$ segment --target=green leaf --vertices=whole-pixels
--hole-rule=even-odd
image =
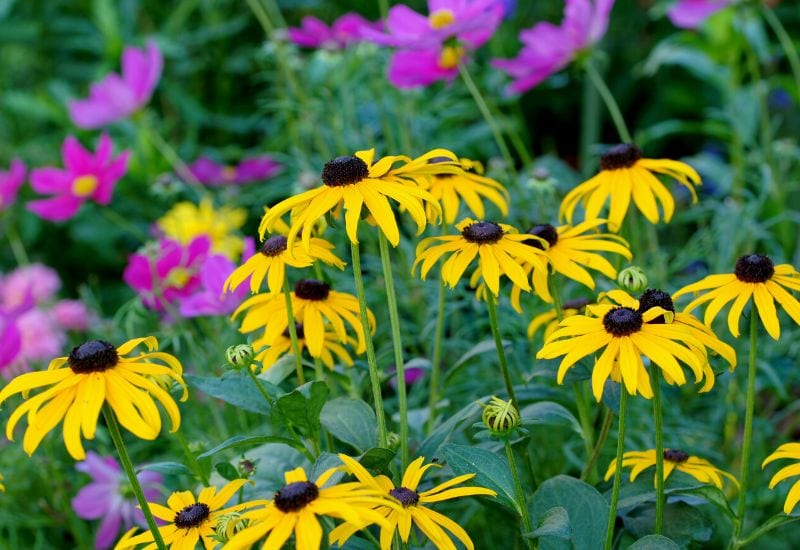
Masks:
[[[321,381],[313,381],[300,386],[295,390],[280,397],[274,404],[273,413],[277,419],[287,425],[293,426],[309,437],[318,438],[320,429],[320,413],[324,405],[329,392],[327,385]]]
[[[198,459],[206,458],[225,450],[247,446],[255,446],[267,443],[281,443],[292,447],[307,455],[308,453],[307,449],[301,443],[291,439],[278,436],[244,436],[239,435],[231,438],[203,453],[198,456]]]
[[[326,402],[322,408],[320,416],[320,422],[331,435],[355,448],[361,453],[377,444],[377,422],[375,414],[371,407],[362,400],[345,397],[340,397]]]
[[[668,503],[664,510],[664,529],[663,534],[680,545],[684,546],[694,542],[708,542],[712,535],[712,525],[710,520],[703,511],[684,502]],[[655,506],[636,508],[622,518],[627,530],[636,537],[642,537],[653,532],[655,521]]]
[[[460,424],[472,418],[479,418],[482,407],[476,402],[471,402],[454,415],[450,416],[445,422],[440,425],[423,441],[418,450],[417,455],[430,458],[437,455],[441,446],[442,446],[452,433]]]
[[[525,536],[532,539],[546,536],[550,536],[568,540],[572,539],[572,531],[569,518],[569,514],[565,508],[559,506],[549,509],[543,516],[535,530]]]
[[[375,447],[366,451],[358,460],[359,463],[366,468],[376,471],[380,473],[389,474],[389,466],[396,453],[390,449],[379,447]]]
[[[159,462],[157,463],[151,463],[141,466],[138,470],[146,470],[153,471],[167,475],[186,475],[192,477],[195,475],[190,469],[183,464],[175,462]]]
[[[680,546],[670,539],[661,535],[648,535],[642,538],[638,539],[635,543],[628,547],[628,550],[680,550]]]
[[[226,480],[231,481],[240,477],[239,473],[234,466],[227,462],[222,462],[214,465],[215,470]]]
[[[557,425],[568,426],[578,433],[582,433],[580,424],[571,412],[563,406],[558,403],[546,401],[531,404],[523,408],[520,413],[523,424],[530,425]]]
[[[502,502],[515,509],[518,507],[514,498],[513,480],[507,460],[486,449],[456,444],[444,444],[440,450],[441,454],[457,475],[477,474],[471,481],[472,484],[488,488],[497,492],[497,497]]]
[[[716,506],[732,519],[736,519],[736,514],[730,505],[723,492],[714,486],[708,485],[700,485],[695,487],[672,489],[664,492],[668,495],[689,495],[701,498]]]
[[[204,377],[186,374],[184,378],[188,384],[208,395],[245,410],[262,414],[269,414],[271,409],[268,403],[255,384],[247,375],[237,372],[229,372],[221,377]],[[282,389],[266,382],[261,382],[268,394],[274,399],[281,395]]]

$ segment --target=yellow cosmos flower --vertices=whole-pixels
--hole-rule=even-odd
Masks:
[[[707,460],[695,456],[691,456],[683,451],[675,449],[664,449],[663,454],[664,463],[663,476],[664,482],[675,469],[690,475],[702,483],[711,484],[721,490],[723,486],[723,477],[732,481],[738,489],[739,485],[737,479],[729,473],[716,467]],[[632,451],[623,453],[622,468],[631,468],[630,481],[632,482],[645,470],[656,465],[656,449],[642,451]],[[606,482],[616,473],[617,463],[615,458],[610,464],[605,476]]]
[[[182,400],[187,399],[187,390],[182,377],[182,366],[174,356],[158,351],[158,342],[153,336],[130,340],[117,348],[105,341],[92,340],[74,348],[68,357],[60,357],[52,360],[47,371],[29,372],[16,377],[0,391],[0,404],[13,394],[22,393],[25,401],[10,415],[5,436],[12,440],[14,428],[23,415],[27,413],[28,427],[23,438],[23,449],[31,456],[45,435],[63,419],[63,437],[68,452],[75,460],[85,460],[85,454],[80,435],[90,440],[94,438],[98,416],[104,403],[108,403],[122,426],[141,439],[154,440],[161,431],[161,419],[154,400],[162,404],[172,423],[172,433],[180,426],[180,414],[174,399],[151,378],[158,376],[169,376],[184,388]],[[145,345],[148,351],[134,356],[128,356],[140,344]],[[53,386],[33,397],[27,396],[31,389]]]
[[[423,180],[422,187],[429,192],[441,206],[443,222],[449,225],[454,225],[460,209],[461,199],[473,215],[480,219],[485,218],[484,200],[488,200],[496,206],[504,217],[508,215],[508,204],[510,197],[504,186],[495,180],[484,176],[482,163],[461,157],[459,164],[463,170],[459,173],[443,173]],[[425,208],[429,223],[435,223],[438,217],[438,212],[431,203],[427,203]],[[429,160],[431,164],[452,161],[447,157],[437,157]]]
[[[800,325],[800,302],[785,289],[800,290],[800,275],[793,266],[786,264],[775,265],[769,257],[757,254],[742,256],[737,260],[733,274],[719,274],[707,276],[700,281],[684,287],[674,294],[675,298],[691,292],[709,291],[696,298],[686,306],[685,311],[690,311],[704,303],[708,303],[704,317],[705,324],[710,326],[716,316],[727,303],[733,302],[728,315],[728,329],[734,337],[739,337],[739,323],[744,307],[752,297],[763,325],[773,339],[778,340],[780,336],[780,326],[775,305],[776,300],[796,323]]]
[[[205,550],[213,550],[218,545],[214,538],[217,522],[220,517],[231,512],[261,504],[257,502],[244,503],[226,508],[222,508],[241,487],[249,481],[242,479],[237,479],[226,484],[218,493],[215,486],[203,488],[196,498],[190,491],[175,492],[168,498],[166,507],[156,503],[148,503],[151,511],[155,517],[168,523],[158,528],[164,543],[175,550],[180,549],[193,550],[201,539]],[[142,544],[150,543],[142,550],[149,550],[157,548],[150,531],[131,537],[127,537],[115,545],[115,550],[122,550]]]
[[[360,464],[352,458],[339,454],[340,459],[344,462],[346,467],[363,485],[383,494],[388,495],[399,501],[401,507],[380,506],[376,511],[388,520],[381,527],[380,538],[381,550],[389,550],[396,531],[404,543],[408,542],[412,526],[416,525],[438,549],[456,549],[450,537],[455,536],[467,549],[473,550],[474,546],[469,536],[463,528],[454,521],[424,505],[466,496],[484,495],[489,496],[497,496],[495,491],[481,487],[454,487],[473,478],[476,474],[465,474],[442,483],[426,491],[418,492],[418,487],[425,472],[436,464],[423,465],[425,457],[420,457],[409,464],[403,476],[400,487],[396,487],[387,476],[381,475],[374,477]],[[330,535],[331,542],[342,546],[358,530],[357,526],[345,523],[335,528]]]
[[[303,324],[306,344],[309,352],[313,357],[321,357],[324,346],[326,328],[325,321],[332,327],[340,342],[347,342],[348,336],[345,323],[351,326],[356,335],[358,344],[356,351],[359,355],[366,350],[365,336],[359,315],[359,305],[356,297],[351,294],[333,291],[328,283],[311,279],[304,279],[296,283],[291,297],[294,320]],[[279,292],[258,294],[244,301],[233,314],[233,318],[246,311],[239,331],[245,333],[264,328],[263,342],[274,342],[276,338],[288,328],[288,314],[284,295]],[[368,310],[371,332],[375,332],[375,318],[372,312]]]
[[[420,276],[424,280],[434,264],[446,254],[452,253],[442,266],[441,278],[453,289],[473,260],[477,258],[480,277],[495,296],[499,294],[499,277],[505,275],[524,290],[532,290],[522,265],[526,262],[534,265],[534,280],[546,286],[546,270],[543,260],[543,250],[529,246],[526,242],[535,237],[525,234],[519,234],[517,230],[511,226],[487,221],[475,221],[470,218],[465,218],[456,227],[461,234],[426,238],[419,243],[416,250],[416,258],[412,270],[416,270],[417,265],[421,264]],[[543,282],[537,278],[536,273],[545,273]],[[438,241],[444,244],[432,245]]]
[[[787,443],[778,447],[775,452],[768,456],[762,464],[762,469],[775,460],[784,459],[794,459],[800,461],[800,443]],[[779,483],[790,477],[800,476],[800,462],[781,468],[774,476],[773,476],[768,487],[772,489]],[[790,514],[794,509],[800,500],[800,478],[792,486],[785,501],[783,510],[785,514]]]
[[[247,215],[244,209],[225,206],[215,209],[210,199],[205,197],[198,206],[191,202],[179,202],[161,218],[157,221],[157,225],[165,235],[184,244],[189,244],[196,236],[207,235],[211,238],[212,251],[222,254],[232,260],[236,259],[241,255],[243,247],[243,239],[235,232],[245,224]]]
[[[267,537],[261,549],[268,550],[279,550],[294,532],[296,550],[319,550],[322,541],[323,529],[317,516],[323,516],[340,519],[354,526],[359,530],[373,523],[386,524],[385,517],[373,509],[377,506],[387,505],[396,506],[382,493],[355,481],[324,487],[331,477],[340,468],[332,468],[323,473],[313,482],[308,480],[302,467],[285,473],[285,485],[275,493],[274,498],[266,507],[249,511],[242,515],[242,519],[249,520],[252,524],[233,536],[225,546],[226,550],[237,550],[249,548],[262,538]]]
[[[664,185],[653,173],[663,174],[673,178],[689,190],[695,203],[698,199],[694,187],[701,184],[700,176],[692,167],[682,162],[666,159],[651,159],[641,158],[641,152],[636,146],[629,144],[622,144],[610,148],[600,159],[601,169],[600,173],[574,188],[565,196],[561,204],[559,215],[571,223],[575,208],[579,202],[583,203],[585,210],[585,220],[596,219],[610,196],[610,207],[608,217],[609,231],[618,232],[626,215],[631,199],[639,210],[651,223],[656,224],[660,219],[657,201],[661,203],[665,223],[669,222],[674,212],[674,200],[668,189]]]
[[[527,335],[529,339],[533,339],[536,333],[541,327],[545,327],[543,339],[545,341],[549,340],[553,333],[558,329],[559,322],[555,308],[551,309],[534,317],[530,323],[527,330]],[[584,298],[579,298],[566,301],[562,306],[563,319],[575,315],[582,314],[590,301]],[[521,309],[516,310],[521,313]]]
[[[289,240],[290,246],[298,232],[302,233],[303,244],[308,249],[310,245],[311,229],[319,218],[330,212],[337,214],[343,205],[345,212],[345,224],[348,237],[352,243],[358,243],[357,231],[364,207],[393,246],[399,245],[399,230],[388,198],[396,202],[399,206],[408,212],[417,225],[419,235],[426,227],[425,203],[431,204],[433,209],[439,213],[440,207],[432,195],[419,186],[426,178],[443,173],[459,173],[463,171],[457,163],[457,158],[452,152],[442,149],[433,150],[413,160],[404,156],[388,156],[374,161],[374,149],[357,152],[354,156],[338,157],[325,164],[321,177],[324,185],[284,200],[268,211],[262,219],[259,230],[262,235],[273,228],[279,219],[288,212],[292,212]],[[429,159],[443,156],[451,162],[429,164]]]
[[[255,356],[256,360],[261,362],[263,370],[267,370],[272,366],[286,353],[291,353],[291,341],[288,326],[274,341],[268,342],[263,338],[253,341],[253,347],[257,349],[267,346]],[[338,336],[333,332],[325,331],[322,349],[319,358],[326,367],[333,370],[337,360],[347,366],[353,366],[353,360],[347,350],[338,340]],[[306,346],[304,325],[300,323],[295,323],[296,334],[298,339],[298,344],[301,352]],[[348,336],[347,343],[352,346],[356,346],[358,341]]]

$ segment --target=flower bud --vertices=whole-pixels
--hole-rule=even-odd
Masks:
[[[617,280],[618,284],[627,291],[633,293],[639,293],[645,290],[648,285],[648,280],[644,271],[637,266],[629,266],[619,272]]]
[[[496,436],[504,436],[520,425],[520,417],[519,412],[514,406],[511,401],[505,401],[493,395],[488,405],[484,405],[484,410],[482,416],[482,421],[492,434]]]
[[[399,448],[400,444],[400,436],[396,433],[390,431],[387,435],[387,445],[389,449],[395,451]]]
[[[235,534],[249,526],[249,520],[242,518],[240,513],[235,511],[218,517],[213,538],[217,541],[224,544],[228,542]]]
[[[239,369],[248,367],[253,363],[254,355],[254,351],[251,345],[247,344],[241,344],[239,345],[229,346],[226,351],[226,359],[229,366],[235,369]]]

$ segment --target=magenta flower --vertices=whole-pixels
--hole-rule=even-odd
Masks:
[[[597,43],[605,35],[614,0],[566,0],[564,19],[560,27],[547,22],[539,22],[531,28],[519,32],[523,47],[515,59],[497,59],[492,62],[493,66],[507,72],[515,81],[510,85],[509,91],[521,93],[536,86],[551,75],[566,67],[582,51]]]
[[[14,159],[11,163],[10,167],[8,171],[0,171],[0,210],[6,209],[15,202],[18,190],[24,183],[27,171],[23,162],[18,159]]]
[[[231,184],[246,184],[269,179],[281,171],[281,165],[269,156],[264,155],[247,158],[241,161],[238,166],[228,166],[220,164],[207,157],[201,157],[189,166],[189,171],[200,183],[210,186],[219,186]]]
[[[41,304],[53,300],[61,286],[61,281],[56,271],[45,265],[38,263],[28,265],[19,267],[0,280],[0,305],[7,309],[26,310],[37,304]],[[22,307],[28,302],[29,307]]]
[[[22,342],[21,335],[13,316],[6,312],[0,309],[0,342],[3,342],[0,346],[0,372],[13,362],[14,362],[21,350]]]
[[[300,28],[288,28],[289,39],[294,43],[302,47],[311,48],[323,48],[333,50],[343,49],[352,44],[363,40],[363,33],[364,29],[380,30],[380,23],[372,23],[356,13],[351,12],[340,17],[329,27],[321,20],[312,16],[303,17]]]
[[[709,17],[716,12],[724,8],[730,4],[729,0],[678,0],[667,10],[667,16],[676,27],[693,29],[699,27]]]
[[[89,325],[91,316],[88,309],[84,303],[78,300],[61,300],[55,304],[51,310],[51,314],[60,327],[66,330],[81,331],[86,331]]]
[[[95,540],[95,549],[102,550],[112,547],[120,532],[120,528],[128,531],[134,524],[145,528],[147,524],[132,491],[129,487],[126,477],[117,461],[112,457],[102,457],[89,450],[85,461],[76,464],[76,470],[88,474],[93,480],[82,488],[72,500],[72,507],[79,518],[92,520],[102,518]],[[156,501],[160,496],[160,487],[163,482],[162,476],[156,472],[143,470],[136,475],[142,487],[145,498],[149,501]]]
[[[206,234],[195,238],[185,246],[178,242],[170,239],[161,239],[153,253],[136,253],[131,256],[123,274],[123,280],[139,294],[145,306],[156,311],[163,311],[167,306],[189,296],[199,288],[201,267],[211,247],[211,240]]]
[[[123,151],[117,158],[112,157],[113,144],[108,134],[103,134],[99,140],[96,153],[92,153],[83,148],[76,138],[72,136],[67,137],[62,146],[62,157],[66,170],[51,167],[34,169],[31,174],[31,187],[40,194],[53,194],[51,198],[32,201],[27,204],[27,208],[42,218],[53,221],[64,221],[75,215],[85,201],[91,200],[105,206],[110,203],[116,183],[125,174],[130,151]]]
[[[98,128],[123,119],[140,109],[148,102],[161,76],[163,65],[162,53],[156,44],[150,40],[145,51],[130,46],[124,49],[122,57],[122,76],[112,72],[101,81],[90,86],[89,99],[69,101],[70,116],[74,124],[81,128],[88,129]]]

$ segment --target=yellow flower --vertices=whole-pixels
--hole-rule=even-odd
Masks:
[[[154,440],[161,431],[161,419],[154,400],[161,402],[171,420],[173,433],[180,426],[180,414],[174,399],[151,378],[167,375],[183,387],[183,401],[188,397],[182,377],[182,366],[174,356],[158,351],[158,342],[153,336],[130,340],[117,348],[104,341],[93,340],[74,348],[68,357],[60,357],[52,360],[47,371],[25,373],[15,378],[0,391],[0,404],[15,393],[22,393],[25,400],[10,416],[6,432],[7,439],[12,440],[14,428],[23,415],[27,413],[28,425],[23,441],[23,449],[31,456],[45,435],[64,418],[63,437],[67,450],[75,460],[85,460],[85,454],[81,440],[81,432],[86,439],[94,439],[98,416],[104,403],[108,403],[122,426],[141,439]],[[144,344],[149,352],[128,356],[139,344]],[[53,385],[34,397],[27,397],[30,390]],[[164,365],[152,362],[161,361]]]
[[[466,496],[482,495],[497,496],[495,491],[481,487],[453,487],[473,478],[476,474],[465,474],[444,482],[426,491],[418,492],[418,487],[425,472],[436,464],[423,465],[425,457],[420,457],[409,464],[403,476],[400,487],[396,487],[388,477],[381,475],[374,477],[355,460],[345,455],[339,454],[340,459],[345,463],[347,470],[351,473],[365,486],[392,497],[403,506],[394,508],[386,506],[377,507],[376,511],[388,521],[381,527],[380,538],[381,550],[390,550],[395,532],[399,533],[401,539],[405,544],[409,540],[412,524],[416,525],[438,549],[456,549],[450,537],[455,536],[466,548],[473,550],[474,546],[469,536],[463,528],[454,521],[424,505]],[[343,545],[358,530],[357,526],[346,523],[335,528],[330,535],[331,542]]]
[[[306,344],[312,357],[321,357],[325,339],[325,319],[329,322],[340,342],[347,342],[348,336],[345,326],[345,321],[355,331],[358,343],[356,350],[359,354],[366,350],[365,336],[359,315],[359,305],[356,297],[350,294],[331,290],[328,283],[311,279],[297,281],[291,295],[292,309],[295,321],[303,323]],[[274,342],[276,338],[288,328],[288,314],[284,295],[279,292],[258,294],[244,301],[234,313],[233,318],[246,311],[239,331],[245,333],[264,328],[263,342]],[[368,310],[370,324],[373,334],[375,329],[375,319],[372,311]]]
[[[1,483],[0,484],[0,492],[5,492],[5,485]],[[4,477],[1,473],[0,476],[0,482],[4,480]]]
[[[266,345],[267,347],[256,355],[255,359],[261,362],[263,370],[267,370],[276,363],[278,359],[287,353],[291,353],[291,341],[288,327],[271,342],[263,338],[254,341],[253,345],[257,350]],[[340,362],[348,366],[352,366],[354,361],[344,346],[339,342],[336,334],[325,330],[323,344],[319,357],[324,365],[332,370],[335,366],[336,356]],[[295,323],[296,333],[301,353],[306,344],[304,327],[303,323]],[[347,337],[347,343],[352,346],[357,345],[357,340]]]
[[[537,331],[543,326],[545,326],[543,341],[549,340],[552,334],[557,330],[559,323],[555,309],[551,309],[540,314],[533,318],[528,327],[527,332],[528,338],[533,339]],[[589,300],[584,298],[577,298],[564,303],[562,307],[563,318],[565,318],[585,312],[585,307],[589,304]],[[521,313],[521,309],[516,310]]]
[[[179,202],[161,218],[157,221],[157,225],[165,235],[185,244],[189,243],[196,237],[202,235],[208,235],[212,244],[212,251],[222,254],[232,260],[236,260],[241,254],[243,247],[243,239],[235,233],[246,222],[246,213],[245,209],[223,206],[216,210],[209,198],[203,198],[199,205],[189,202]]]
[[[652,173],[663,174],[675,179],[690,191],[694,202],[698,200],[694,187],[701,184],[699,174],[690,166],[682,162],[666,159],[651,159],[641,158],[641,151],[633,144],[620,144],[609,149],[600,159],[601,169],[600,173],[574,188],[565,196],[561,204],[559,215],[571,223],[574,211],[578,203],[582,202],[585,208],[585,220],[592,220],[598,217],[606,201],[610,196],[610,206],[608,218],[609,231],[618,232],[621,226],[632,198],[639,211],[652,223],[658,223],[660,219],[659,211],[656,200],[661,203],[665,223],[670,221],[674,211],[674,200],[668,189]]]
[[[710,326],[716,316],[727,303],[733,301],[728,316],[728,329],[734,337],[739,337],[739,323],[744,307],[752,297],[763,325],[771,337],[776,340],[780,338],[780,328],[775,305],[776,300],[796,323],[800,325],[800,303],[787,290],[800,290],[800,275],[793,266],[786,264],[775,265],[769,257],[757,254],[743,255],[737,260],[733,274],[723,274],[709,275],[700,281],[684,287],[674,294],[675,298],[688,293],[706,290],[711,290],[696,298],[686,306],[685,311],[689,312],[699,305],[708,302],[704,317],[705,324]]]
[[[783,459],[793,459],[800,460],[800,443],[787,443],[778,447],[775,452],[768,456],[762,464],[762,469],[768,464],[776,460]],[[772,489],[779,483],[787,478],[800,475],[800,462],[782,468],[773,476],[768,487]],[[785,501],[783,510],[785,514],[790,514],[800,500],[800,478],[792,486]]]
[[[265,508],[251,510],[242,515],[242,519],[250,520],[250,525],[233,536],[225,546],[226,550],[247,549],[266,536],[262,550],[279,550],[294,532],[296,550],[319,550],[322,541],[323,529],[317,516],[323,516],[341,519],[359,530],[372,523],[386,524],[385,518],[372,508],[386,503],[395,505],[380,492],[356,482],[344,483],[323,487],[339,468],[331,468],[319,476],[315,482],[310,482],[301,467],[285,473],[285,485],[275,493],[274,498]]]
[[[444,173],[422,180],[422,187],[429,192],[441,206],[443,217],[443,222],[449,225],[454,224],[460,209],[461,198],[473,215],[480,219],[485,218],[484,199],[493,203],[500,211],[503,216],[507,216],[509,196],[507,191],[503,185],[493,179],[483,176],[483,167],[481,163],[464,158],[458,160],[463,171],[456,173]],[[429,223],[435,223],[438,216],[437,210],[433,207],[432,203],[428,203],[425,208]],[[436,157],[429,160],[431,164],[452,161],[447,157]]]
[[[693,477],[702,483],[712,484],[721,490],[723,486],[723,476],[733,482],[738,489],[739,484],[736,478],[729,473],[716,467],[706,460],[695,456],[691,456],[683,451],[675,449],[664,449],[663,454],[664,463],[663,476],[665,482],[674,470],[681,471]],[[622,468],[631,467],[630,478],[631,483],[645,470],[656,465],[656,449],[642,451],[632,451],[623,453]],[[614,474],[617,467],[616,458],[610,464],[605,476],[607,482]]]
[[[206,550],[212,550],[218,545],[214,537],[218,519],[228,513],[262,504],[262,502],[249,502],[221,509],[241,487],[249,481],[242,479],[237,479],[226,484],[218,493],[215,486],[203,488],[196,498],[190,491],[173,492],[168,499],[166,507],[156,503],[148,503],[153,515],[168,524],[159,527],[159,531],[166,545],[174,549],[193,550],[201,540]],[[115,550],[122,550],[150,542],[143,550],[150,550],[156,548],[152,533],[148,531],[133,537],[127,537],[115,545]]]
[[[487,221],[475,221],[470,218],[465,218],[456,227],[461,234],[425,238],[417,245],[416,258],[412,271],[421,263],[420,278],[425,279],[429,271],[438,260],[448,253],[452,253],[442,266],[441,277],[451,288],[455,286],[474,259],[478,257],[478,266],[481,278],[496,297],[499,292],[499,277],[504,274],[523,290],[530,291],[531,287],[522,264],[526,262],[534,265],[534,283],[538,291],[542,283],[546,289],[547,281],[546,268],[543,262],[543,251],[528,245],[527,241],[536,238],[526,234],[519,234],[517,230],[511,226]],[[431,245],[440,240],[443,244]],[[544,279],[536,274],[543,274]]]

